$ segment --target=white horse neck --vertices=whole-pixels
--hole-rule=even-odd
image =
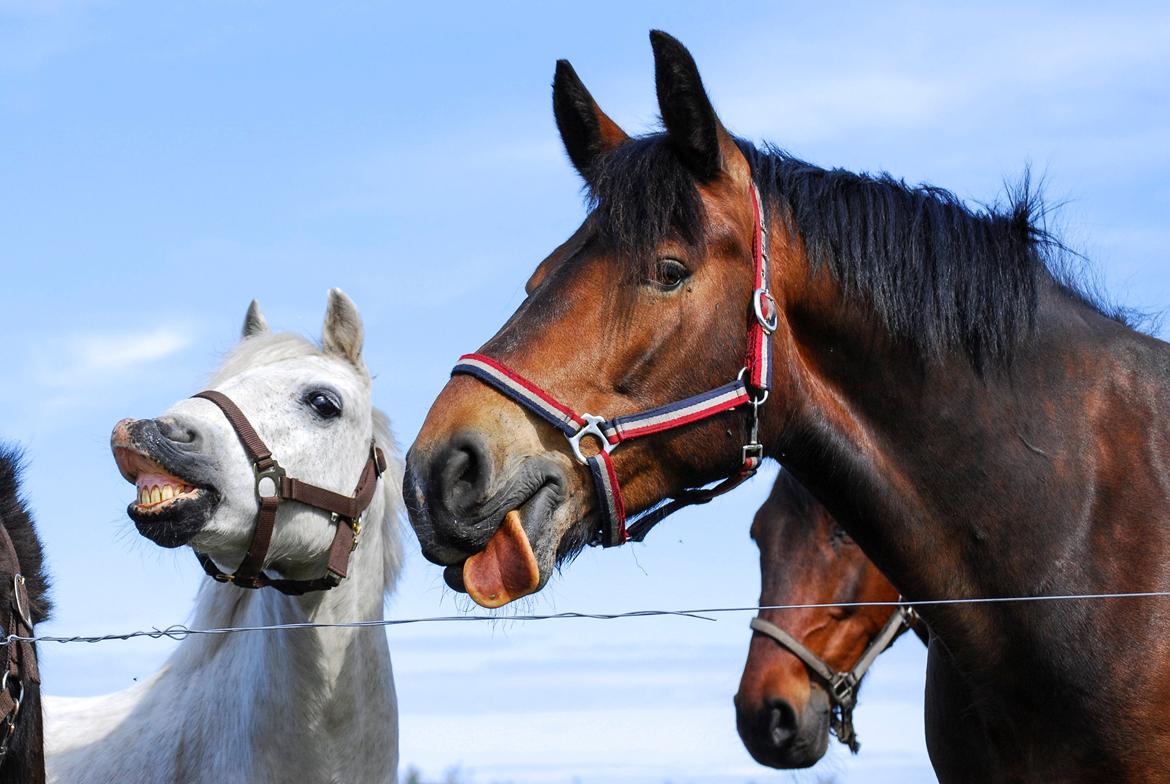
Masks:
[[[50,700],[46,706],[46,749],[51,782],[276,782],[395,781],[397,764],[397,714],[386,631],[376,628],[334,628],[190,636],[182,641],[163,667],[143,684],[103,698]],[[395,492],[377,493],[367,515],[368,523],[350,562],[349,577],[332,590],[290,598],[271,589],[247,590],[209,581],[200,587],[192,627],[201,629],[311,622],[328,624],[382,619],[385,592],[394,584],[400,561],[398,511]],[[382,479],[396,490],[401,477],[400,461]]]

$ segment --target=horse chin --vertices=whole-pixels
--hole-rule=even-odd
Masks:
[[[494,608],[539,591],[545,586],[563,557],[561,547],[564,540],[556,535],[560,522],[567,514],[559,484],[546,483],[515,509],[506,513],[503,521],[481,551],[445,567],[444,578],[450,589],[469,594],[483,607]],[[487,590],[488,584],[503,590]]]
[[[212,517],[219,503],[219,493],[209,488],[197,488],[184,496],[164,502],[156,507],[142,507],[137,502],[129,505],[127,512],[140,534],[160,546],[166,548],[175,548],[188,544],[207,524]]]

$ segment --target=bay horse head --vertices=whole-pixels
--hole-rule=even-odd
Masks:
[[[384,459],[374,443],[378,415],[372,407],[370,377],[362,359],[363,325],[355,305],[336,288],[330,292],[320,346],[295,334],[271,332],[255,301],[245,317],[241,341],[215,373],[206,392],[179,402],[158,418],[120,421],[113,431],[111,446],[121,474],[136,486],[137,494],[127,511],[141,535],[165,548],[190,545],[212,577],[246,587],[272,585],[289,594],[327,588],[339,581],[356,540],[365,506],[351,498],[356,484],[366,506],[373,501]],[[260,531],[265,507],[273,509],[263,543]],[[255,567],[246,582],[239,573],[250,560]],[[336,556],[342,556],[340,575],[334,573]],[[270,452],[270,458],[258,460],[257,449]]]
[[[738,731],[746,748],[757,762],[775,768],[800,768],[814,765],[827,751],[830,730],[856,753],[859,746],[850,718],[863,675],[875,658],[909,627],[924,635],[922,624],[911,612],[897,605],[900,595],[818,501],[787,472],[780,472],[769,497],[756,514],[750,532],[759,549],[761,573],[760,615],[751,623],[754,632],[735,701]],[[767,609],[785,605],[841,604],[858,603],[886,603],[891,606]]]
[[[743,381],[749,331],[757,321],[759,274],[752,257],[768,220],[762,218],[747,156],[717,118],[689,52],[670,35],[651,33],[664,132],[632,139],[600,109],[567,61],[558,62],[553,88],[554,113],[569,158],[587,184],[594,208],[579,229],[537,266],[526,287],[528,297],[498,333],[453,377],[435,402],[409,454],[404,490],[412,522],[427,558],[446,567],[446,582],[486,606],[497,606],[541,588],[558,564],[592,541],[616,513],[594,487],[620,478],[621,490],[613,504],[630,516],[692,488],[741,471],[753,435]],[[574,410],[618,418],[692,396],[729,389],[740,396],[713,415],[694,422],[672,409],[672,429],[622,444],[600,472],[593,460],[612,433],[592,432],[588,444],[568,443],[546,415],[515,403],[516,393],[569,402]],[[784,363],[783,301],[766,307],[774,339],[759,341]],[[783,295],[784,256],[798,251],[776,237],[770,247],[783,252],[778,270],[762,280]],[[777,388],[767,413],[778,423],[791,396]],[[488,372],[498,376],[494,387],[482,382]]]

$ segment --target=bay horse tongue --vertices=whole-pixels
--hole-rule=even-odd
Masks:
[[[520,513],[514,510],[507,513],[503,522],[488,542],[484,550],[468,558],[463,566],[463,581],[468,594],[478,604],[486,608],[496,608],[535,592],[539,586],[540,574],[536,559],[527,537],[520,523]]]

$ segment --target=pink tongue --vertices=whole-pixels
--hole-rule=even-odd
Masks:
[[[476,603],[486,608],[496,608],[535,592],[539,586],[540,574],[536,559],[526,535],[521,526],[519,512],[514,510],[507,514],[502,524],[489,541],[484,550],[468,558],[464,564],[463,575],[464,586],[471,597]]]

